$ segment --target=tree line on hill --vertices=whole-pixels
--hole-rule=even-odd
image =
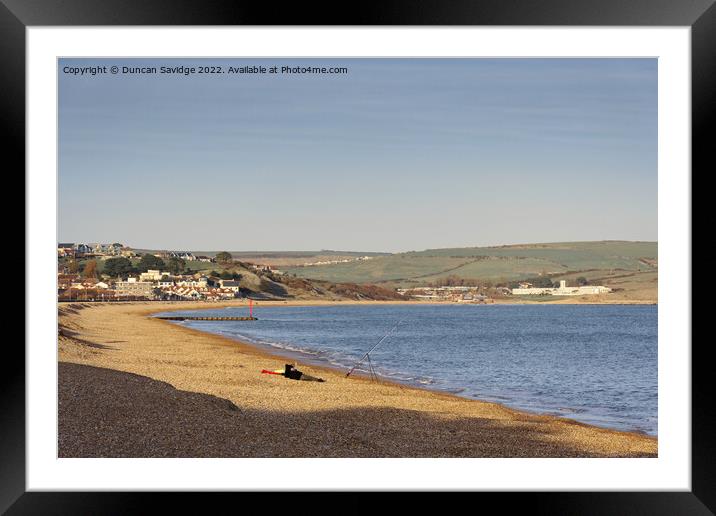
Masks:
[[[115,257],[107,259],[102,270],[102,274],[111,277],[116,278],[145,272],[149,270],[158,270],[167,271],[173,274],[181,274],[186,268],[185,261],[175,256],[165,260],[150,254],[145,254],[140,259],[136,265],[128,258],[124,257]],[[97,261],[93,259],[83,263],[74,259],[67,262],[66,268],[69,273],[79,273],[86,278],[96,278],[100,277]]]
[[[559,287],[559,281],[555,281],[548,275],[532,277],[525,279],[509,281],[501,280],[494,281],[487,279],[464,278],[456,275],[451,275],[427,284],[428,287],[444,287],[457,286],[476,287],[488,289],[495,287],[500,287],[517,288],[523,283],[530,283],[533,287],[542,288],[555,288]],[[583,286],[590,284],[586,277],[580,276],[575,280],[578,286]]]
[[[184,260],[176,257],[171,257],[165,261],[161,258],[150,254],[144,254],[135,266],[129,259],[124,257],[110,258],[104,263],[103,273],[112,277],[119,277],[146,272],[149,270],[156,270],[167,271],[173,274],[180,274],[185,270],[186,264]]]
[[[167,271],[172,274],[181,274],[187,270],[185,260],[174,256],[164,259],[146,252],[135,265],[128,257],[115,257],[107,259],[102,270],[102,274],[114,278],[124,277],[129,275],[142,273],[151,270]],[[83,262],[73,259],[67,262],[66,267],[69,273],[79,273],[86,278],[100,278],[96,259]],[[224,251],[216,254],[216,261],[224,266],[234,262],[231,254]],[[212,275],[225,279],[239,279],[240,275],[235,273],[211,271]]]
[[[440,287],[450,287],[457,286],[474,287],[491,288],[495,285],[492,281],[484,279],[465,278],[455,275],[449,275],[427,284],[427,286],[435,288]]]

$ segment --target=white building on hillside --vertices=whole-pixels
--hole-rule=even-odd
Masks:
[[[171,276],[170,273],[165,271],[160,272],[159,270],[148,270],[140,275],[139,281],[158,281],[165,277]]]
[[[183,287],[187,287],[204,288],[208,287],[208,280],[207,276],[191,277],[184,276],[176,280],[176,285]]]
[[[592,285],[573,287],[568,287],[565,280],[560,280],[560,286],[556,288],[551,287],[547,288],[529,287],[512,288],[512,295],[545,295],[568,296],[593,295],[611,292],[610,288],[602,286],[592,286]]]
[[[136,278],[128,278],[128,281],[119,281],[115,283],[116,296],[125,296],[138,297],[153,298],[153,290],[154,286],[152,282],[137,281]]]

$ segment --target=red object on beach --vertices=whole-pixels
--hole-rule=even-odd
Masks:
[[[264,369],[260,372],[263,374],[268,374],[283,375],[283,373],[281,372],[266,370]]]

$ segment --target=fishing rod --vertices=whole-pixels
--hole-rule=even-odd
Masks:
[[[346,377],[349,377],[362,361],[369,357],[369,354],[381,344],[399,325],[404,319],[401,319],[367,352],[365,354],[351,369],[346,375]]]

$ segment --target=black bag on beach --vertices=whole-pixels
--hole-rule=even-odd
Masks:
[[[284,377],[296,380],[311,381],[324,382],[325,380],[307,375],[296,369],[290,364],[285,364],[285,368]]]
[[[285,364],[285,368],[284,377],[296,380],[300,380],[303,375],[303,373],[298,370],[294,368],[294,366],[289,364]]]

